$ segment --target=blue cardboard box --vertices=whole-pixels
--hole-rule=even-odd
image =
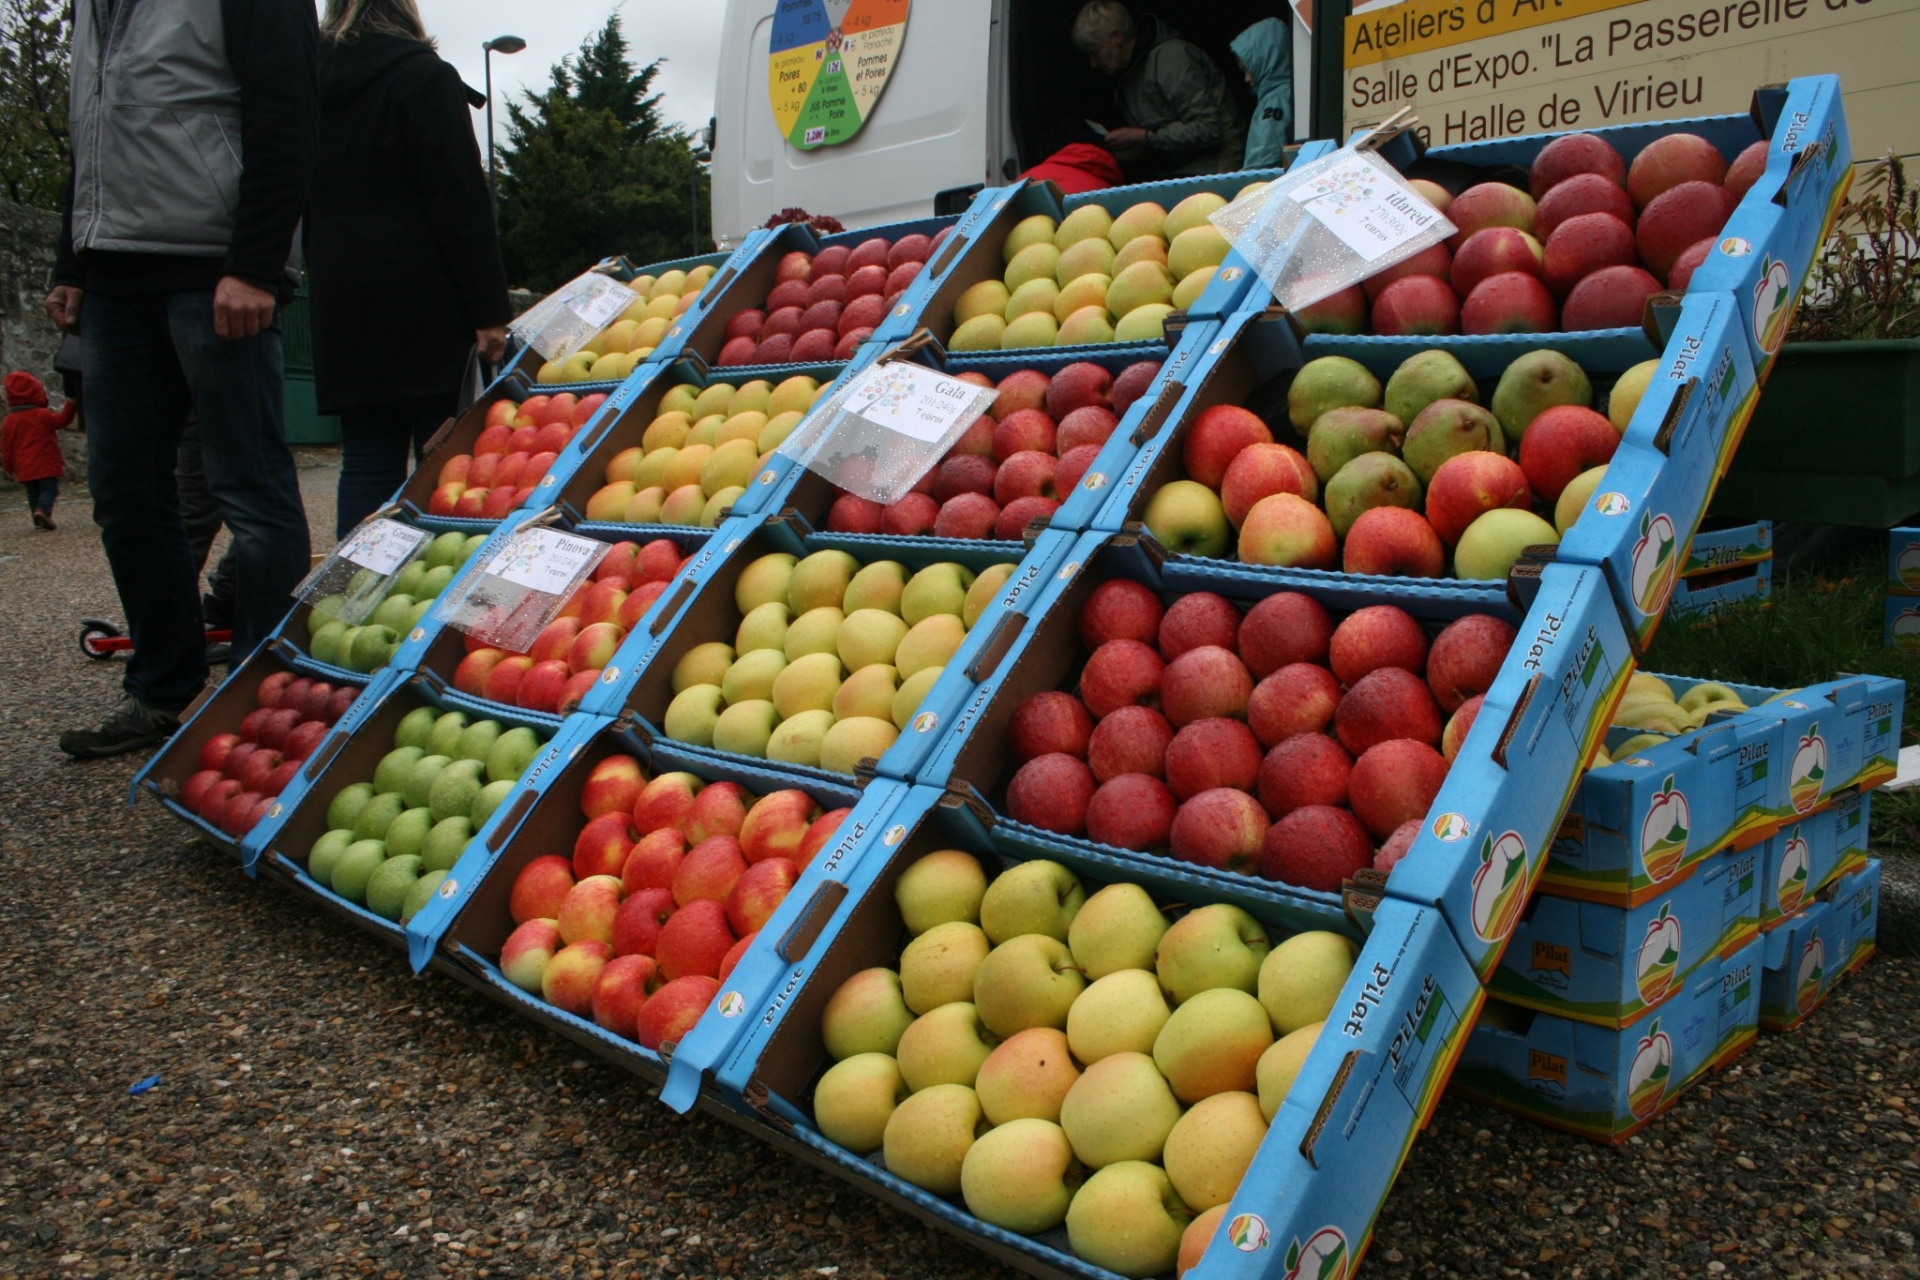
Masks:
[[[1773,556],[1772,522],[1767,520],[1734,522],[1709,518],[1696,530],[1681,569],[1681,578],[1715,573],[1771,560]]]
[[[1317,927],[1345,933],[1361,945],[1358,959],[1329,1019],[1225,1211],[1223,1234],[1235,1247],[1211,1249],[1192,1277],[1276,1275],[1304,1258],[1350,1271],[1364,1252],[1379,1208],[1414,1138],[1431,1113],[1482,993],[1439,914],[1395,900],[1380,902],[1364,939],[1352,917],[1308,902],[1247,898],[1195,880],[1179,864],[1128,864],[1091,850],[1059,859],[1091,892],[1103,883],[1137,882],[1160,904],[1238,903],[1279,934]],[[662,1100],[684,1111],[697,1097],[717,1095],[762,1139],[1024,1271],[1092,1279],[1111,1275],[1074,1256],[1061,1229],[1030,1238],[986,1225],[955,1200],[926,1193],[888,1171],[874,1153],[847,1151],[828,1141],[813,1124],[810,1094],[828,1060],[819,1031],[822,1007],[846,977],[869,967],[896,965],[904,937],[893,888],[904,869],[929,851],[957,847],[978,856],[989,876],[1028,857],[953,819],[965,802],[934,787],[917,787],[833,867],[799,929],[772,948],[756,947],[721,992],[722,1018],[708,1018],[676,1048]]]
[[[1871,792],[1845,796],[1799,821],[1785,825],[1757,848],[1762,876],[1760,919],[1763,931],[1772,931],[1798,912],[1838,877],[1861,867],[1867,859]]]
[[[1714,623],[1725,613],[1754,604],[1764,604],[1771,597],[1772,563],[1770,558],[1724,570],[1678,579],[1668,605],[1668,614],[1696,627]]]
[[[1488,1001],[1467,1043],[1451,1085],[1455,1094],[1602,1142],[1620,1144],[1668,1108],[1710,1069],[1721,1069],[1756,1039],[1760,1006],[1762,943],[1757,938],[1735,952],[1698,967],[1682,991],[1655,1012],[1625,1029],[1608,1028]]]
[[[1771,1031],[1786,1031],[1798,1026],[1818,1007],[1844,977],[1870,960],[1876,945],[1881,867],[1879,859],[1871,859],[1827,887],[1805,908],[1763,937],[1764,965],[1759,1014],[1760,1026]]]

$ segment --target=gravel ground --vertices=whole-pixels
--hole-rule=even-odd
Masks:
[[[58,534],[33,534],[16,490],[0,494],[0,821],[0,1161],[0,1276],[135,1275],[974,1276],[1002,1271],[983,1257],[704,1118],[680,1119],[654,1103],[646,1087],[446,979],[410,977],[399,955],[267,882],[252,883],[154,806],[122,807],[136,760],[67,764],[52,745],[58,729],[94,719],[115,697],[115,669],[83,659],[74,641],[79,616],[118,614],[82,494],[68,495]],[[1881,954],[1797,1034],[1771,1037],[1624,1147],[1608,1150],[1449,1098],[1387,1201],[1365,1270],[1370,1276],[1918,1276],[1920,1092],[1920,877],[1893,865]],[[331,472],[322,453],[302,472],[317,530],[330,523]],[[157,1073],[158,1087],[129,1097],[130,1084]]]

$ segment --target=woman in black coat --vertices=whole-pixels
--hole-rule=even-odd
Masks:
[[[452,412],[471,348],[491,361],[500,357],[511,312],[486,180],[470,118],[470,93],[452,66],[436,56],[412,0],[328,0],[322,27],[320,135],[305,226],[318,408],[341,418],[343,453],[336,526],[341,536],[392,496],[406,478],[409,444],[414,454]]]

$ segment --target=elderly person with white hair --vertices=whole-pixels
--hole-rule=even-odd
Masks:
[[[1104,140],[1134,181],[1235,170],[1241,165],[1245,137],[1244,126],[1223,74],[1203,50],[1182,38],[1164,21],[1150,14],[1138,23],[1120,0],[1090,0],[1079,11],[1072,26],[1072,42],[1096,71],[1115,80],[1115,101],[1126,124],[1109,130]]]

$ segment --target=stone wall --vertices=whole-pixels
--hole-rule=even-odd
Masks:
[[[52,212],[0,201],[0,373],[23,369],[40,377],[49,389],[51,401],[56,405],[62,402],[61,381],[53,368],[53,357],[63,337],[42,311],[55,257],[59,218]],[[78,430],[59,435],[71,478],[78,479],[84,475],[84,439]]]

